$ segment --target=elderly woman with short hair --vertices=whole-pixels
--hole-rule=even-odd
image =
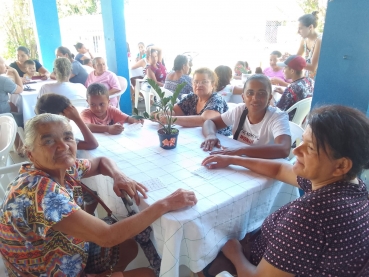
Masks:
[[[105,60],[101,57],[95,57],[92,62],[94,70],[89,74],[85,84],[86,88],[87,87],[93,83],[99,83],[104,84],[107,88],[109,92],[109,95],[112,95],[118,92],[122,89],[116,74],[108,70],[106,64]],[[118,107],[118,97],[112,97],[114,98],[110,98],[109,104],[114,107]]]
[[[128,193],[139,205],[141,193],[146,199],[146,188],[142,185],[124,175],[110,159],[104,157],[100,157],[89,160],[76,159],[76,143],[68,119],[63,116],[51,114],[41,114],[29,120],[25,128],[25,151],[31,163],[23,164],[19,172],[19,176],[8,186],[6,196],[0,210],[0,251],[10,276],[20,276],[19,272],[33,276],[84,276],[85,267],[89,254],[89,242],[93,242],[103,247],[110,247],[124,242],[121,267],[112,276],[123,276],[122,272],[127,264],[134,258],[137,252],[137,244],[130,239],[142,231],[162,215],[167,212],[195,205],[197,201],[194,192],[179,190],[159,201],[137,214],[111,225],[83,211],[80,206],[83,202],[80,179],[100,174],[110,176],[114,181],[113,189],[118,196],[122,196],[122,189]],[[149,268],[132,270],[124,273],[124,277],[137,276],[155,276]]]
[[[279,161],[236,156],[216,155],[207,157],[202,163],[210,168],[224,168],[231,164],[245,167],[259,174],[282,181],[304,190],[304,195],[279,209],[266,218],[259,232],[249,233],[243,240],[231,239],[224,246],[220,255],[204,270],[205,276],[214,276],[224,270],[236,275],[253,277],[262,276],[288,277],[297,276],[369,276],[369,207],[368,192],[364,182],[357,177],[363,169],[369,169],[369,121],[365,114],[352,108],[336,105],[317,108],[311,114],[301,142],[294,150],[296,161],[294,165]]]
[[[79,83],[72,83],[69,81],[72,70],[72,65],[69,59],[62,57],[64,58],[57,58],[54,62],[54,70],[57,82],[58,83],[51,83],[45,84],[40,88],[39,97],[46,94],[53,93],[65,96],[66,97],[71,100],[78,99],[86,99],[86,87]]]

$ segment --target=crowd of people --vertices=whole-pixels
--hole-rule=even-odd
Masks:
[[[358,276],[369,270],[369,200],[365,184],[357,177],[363,169],[369,168],[369,121],[364,114],[352,108],[335,105],[320,107],[310,112],[302,142],[292,151],[298,160],[294,165],[278,162],[271,159],[286,158],[290,153],[292,144],[289,123],[293,118],[294,112],[287,114],[287,110],[300,100],[313,96],[315,75],[320,54],[321,36],[316,31],[317,13],[300,16],[298,30],[303,39],[296,55],[284,54],[276,50],[270,53],[270,66],[264,69],[256,68],[254,75],[246,61],[237,61],[234,70],[223,64],[212,70],[206,67],[197,68],[191,75],[193,58],[182,53],[175,58],[172,70],[168,72],[164,61],[163,49],[155,45],[138,44],[139,52],[131,69],[143,67],[144,76],[155,81],[158,86],[174,92],[178,84],[185,84],[172,110],[176,125],[187,127],[202,127],[204,140],[200,147],[211,153],[201,164],[211,169],[227,167],[232,164],[242,166],[258,173],[298,187],[305,192],[303,196],[279,209],[266,218],[260,229],[250,233],[242,240],[230,239],[212,262],[198,276],[215,276],[224,270],[240,276]],[[143,120],[135,119],[118,109],[118,99],[112,95],[122,90],[116,74],[108,70],[104,58],[94,56],[82,42],[74,45],[78,53],[75,57],[68,48],[61,46],[56,49],[56,57],[51,75],[37,60],[32,60],[28,49],[21,45],[17,50],[17,61],[7,66],[0,56],[0,78],[0,113],[12,113],[18,125],[25,127],[24,153],[30,162],[22,166],[17,177],[8,188],[8,192],[0,209],[0,250],[10,276],[83,276],[89,254],[89,241],[101,246],[124,245],[120,262],[112,276],[155,276],[149,268],[124,271],[126,266],[137,255],[137,244],[131,239],[165,213],[197,204],[196,193],[181,189],[153,204],[136,215],[120,221],[113,225],[108,225],[93,215],[96,205],[87,194],[78,192],[80,179],[100,174],[114,178],[114,191],[120,196],[123,190],[139,204],[141,196],[146,198],[146,188],[120,171],[112,160],[102,157],[87,160],[76,158],[76,149],[92,150],[100,146],[93,133],[121,134],[124,130],[123,124],[144,124]],[[37,115],[24,124],[16,108],[8,99],[8,94],[21,93],[24,84],[37,78],[45,80],[51,78],[57,81],[41,86],[35,111]],[[222,149],[218,135],[230,136],[243,143],[243,147]],[[88,106],[79,113],[72,103],[76,99],[86,99]],[[81,131],[83,139],[75,140],[69,120],[73,121]],[[241,96],[243,103],[231,103],[232,96]],[[278,103],[273,101],[273,93],[281,93]],[[162,123],[166,123],[166,116],[158,114]]]

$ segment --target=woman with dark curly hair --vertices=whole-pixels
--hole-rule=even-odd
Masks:
[[[364,169],[369,169],[369,119],[361,112],[352,108],[338,105],[316,108],[309,117],[309,123],[302,137],[302,141],[293,151],[297,159],[294,165],[278,161],[235,156],[216,155],[207,157],[202,164],[212,168],[224,168],[231,164],[245,167],[259,174],[282,181],[305,191],[304,195],[282,207],[266,218],[260,230],[249,234],[242,240],[243,234],[226,242],[217,258],[204,269],[205,276],[214,276],[224,270],[239,276],[277,276],[281,277],[304,276],[369,276],[369,207],[368,192],[364,182],[357,177]]]

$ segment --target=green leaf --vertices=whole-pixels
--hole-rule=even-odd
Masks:
[[[144,113],[143,111],[143,116],[147,119],[151,118],[150,117],[150,115],[145,111]]]
[[[135,106],[134,108],[134,114],[137,115],[139,114],[138,110]]]
[[[151,79],[147,79],[147,80],[150,85],[158,95],[161,101],[161,98],[162,100],[164,96],[164,92],[162,92],[160,88],[155,81]]]
[[[138,115],[132,115],[131,117],[138,120],[145,119],[145,117]]]
[[[177,99],[180,93],[186,84],[185,82],[182,83],[177,85],[177,86],[174,93],[173,94],[171,101],[172,105],[175,105]]]

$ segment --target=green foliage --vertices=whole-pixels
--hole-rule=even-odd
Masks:
[[[62,18],[73,15],[87,15],[98,14],[99,12],[100,1],[98,0],[57,0],[57,2],[59,18]]]
[[[148,82],[155,91],[159,97],[159,101],[153,104],[153,105],[157,107],[157,111],[150,115],[146,112],[143,113],[143,116],[139,116],[137,108],[134,108],[134,113],[133,117],[137,119],[149,119],[158,123],[163,127],[165,134],[173,134],[177,132],[175,128],[173,128],[175,124],[176,118],[172,116],[173,108],[176,103],[176,99],[178,98],[179,94],[185,85],[185,83],[178,84],[175,91],[172,96],[165,97],[165,92],[161,91],[160,87],[156,83],[153,79],[148,79]],[[161,117],[165,117],[165,123],[161,122]]]
[[[326,13],[326,2],[325,5],[320,5],[319,3],[325,1],[315,0],[298,0],[298,2],[300,6],[303,10],[305,14],[309,14],[315,11],[318,11],[318,25],[317,30],[322,33],[324,28],[325,19]]]
[[[5,59],[16,59],[16,50],[18,46],[27,46],[30,50],[30,54],[32,59],[38,59],[37,46],[35,38],[34,30],[33,15],[31,15],[32,9],[31,11],[30,0],[15,0],[11,1],[1,1],[0,17],[3,19],[3,25],[6,35],[5,47],[6,47],[5,53],[1,53]]]

